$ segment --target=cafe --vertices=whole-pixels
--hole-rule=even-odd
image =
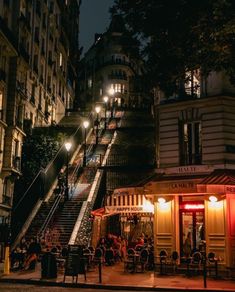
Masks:
[[[156,256],[162,249],[166,250],[170,255],[172,251],[177,251],[181,259],[184,255],[184,243],[187,236],[190,236],[192,253],[196,251],[203,251],[207,256],[209,252],[213,252],[219,260],[219,266],[226,268],[230,268],[235,267],[235,170],[228,170],[224,169],[214,170],[208,173],[211,170],[205,166],[190,167],[180,167],[169,170],[152,181],[148,182],[144,187],[146,195],[154,204],[154,246]]]
[[[104,236],[109,233],[121,236],[127,240],[130,244],[135,242],[138,238],[143,233],[149,237],[153,237],[153,205],[146,198],[143,192],[143,187],[136,187],[134,188],[125,188],[115,189],[112,195],[106,197],[106,203],[104,207],[94,211],[91,213],[94,217],[93,228],[93,238],[92,240],[94,247],[99,238]]]

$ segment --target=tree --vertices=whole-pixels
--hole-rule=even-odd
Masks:
[[[135,38],[141,40],[141,52],[146,61],[147,76],[150,86],[158,86],[168,94],[176,91],[177,84],[179,80],[185,79],[185,72],[200,68],[203,74],[206,75],[212,70],[219,71],[224,70],[230,77],[231,80],[235,85],[235,1],[231,0],[148,0],[115,0],[115,3],[111,10],[112,14],[118,13],[122,15],[129,30]]]

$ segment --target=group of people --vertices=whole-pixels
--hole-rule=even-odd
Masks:
[[[139,250],[143,248],[151,248],[151,246],[153,246],[152,238],[148,237],[147,235],[141,234],[138,239],[130,244],[129,244],[127,240],[121,236],[114,235],[109,233],[105,237],[101,237],[98,243],[97,248],[98,248],[102,249],[104,257],[105,262],[107,265],[111,265],[113,263],[113,259],[111,263],[110,261],[110,257],[106,256],[106,254],[110,255],[110,252],[106,252],[112,250],[113,251],[113,255],[114,261],[122,261],[126,259],[127,253],[128,248],[131,247],[136,248],[134,249]]]
[[[24,239],[26,238],[22,238],[20,242],[13,251],[12,251],[10,256],[11,260],[11,270],[22,269],[26,270],[30,269],[34,269],[39,256],[41,253],[41,245],[37,238],[32,238],[29,240]]]

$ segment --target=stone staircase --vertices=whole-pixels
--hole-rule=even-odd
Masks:
[[[55,214],[48,227],[45,233],[45,241],[46,245],[51,246],[49,247],[58,245],[64,247],[62,246],[67,246],[75,224],[79,215],[82,205],[84,200],[86,200],[90,190],[90,184],[78,184],[75,190],[73,197],[68,201],[64,202],[64,203]]]
[[[40,212],[37,212],[37,213],[29,227],[26,234],[25,233],[25,238],[28,240],[33,237],[37,237],[41,227],[45,221],[45,220],[55,201],[56,197],[56,196],[54,193],[49,200],[50,201],[44,202],[42,204],[40,210]]]

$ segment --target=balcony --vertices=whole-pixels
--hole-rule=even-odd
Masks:
[[[21,157],[17,156],[13,156],[12,159],[12,164],[13,168],[19,172],[21,172]]]

